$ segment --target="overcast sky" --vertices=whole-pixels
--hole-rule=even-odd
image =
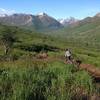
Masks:
[[[77,18],[77,19],[81,19],[86,17],[89,16],[93,16],[97,13],[100,12],[100,0],[0,0],[0,13],[6,13],[10,14],[13,13],[27,13],[36,14],[40,12],[44,12],[51,16],[55,17],[56,19],[61,18],[66,18],[71,16]]]

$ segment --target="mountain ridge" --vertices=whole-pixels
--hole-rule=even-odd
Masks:
[[[4,24],[5,25],[17,26],[30,27],[34,29],[39,30],[52,29],[53,30],[63,27],[62,24],[60,24],[57,20],[50,16],[45,13],[41,13],[41,16],[40,14],[36,15],[28,14],[16,14],[8,15],[10,16],[4,15],[0,16],[0,23]]]
[[[71,18],[62,19],[58,19],[59,22],[64,26],[68,26],[75,23],[79,21],[79,20],[73,17],[69,17]]]

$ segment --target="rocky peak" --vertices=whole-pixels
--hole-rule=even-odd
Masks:
[[[78,20],[73,17],[69,17],[71,18],[61,19],[59,21],[60,23],[65,26],[72,24],[77,22]]]
[[[96,17],[100,17],[100,13],[98,13],[94,16]]]
[[[5,17],[9,15],[6,14],[0,14],[0,17]]]
[[[37,16],[47,16],[47,14],[43,12],[41,12],[36,15]]]

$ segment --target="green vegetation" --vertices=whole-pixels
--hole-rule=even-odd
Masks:
[[[72,52],[74,58],[77,59],[82,60],[82,62],[88,64],[92,64],[99,68],[100,66],[100,58],[99,47],[97,47],[97,45],[92,47],[88,45],[81,41],[79,43],[75,42],[77,40],[74,40],[71,42],[62,38],[54,37],[51,36],[46,34],[38,33],[34,31],[24,30],[20,28],[12,26],[10,26],[0,25],[0,37],[5,36],[2,32],[9,28],[10,32],[11,33],[15,33],[13,34],[18,40],[13,42],[11,46],[10,56],[5,56],[4,53],[4,49],[2,43],[0,46],[0,100],[67,100],[73,100],[76,98],[79,100],[86,97],[86,98],[91,96],[91,95],[95,93],[99,94],[100,92],[96,87],[91,76],[86,71],[82,70],[78,70],[76,66],[64,64],[64,53],[66,48],[70,48]],[[42,51],[46,51],[49,55],[48,59],[37,59],[36,56]],[[8,30],[7,33],[9,34]],[[11,38],[13,37],[12,35]]]
[[[52,35],[56,37],[60,37],[61,40],[63,38],[65,42],[67,40],[68,41],[75,44],[76,45],[78,45],[82,47],[83,46],[84,48],[84,46],[88,48],[89,47],[93,47],[99,49],[100,49],[100,17],[94,17],[92,18],[87,18],[83,20],[78,23],[74,23],[76,24],[68,27],[66,27],[62,29],[60,29],[56,31],[48,32],[49,35]]]
[[[16,62],[2,63],[0,63],[0,99],[3,100],[67,100],[65,99],[70,100],[75,98],[79,98],[77,97],[78,95],[80,100],[81,99],[85,96],[86,97],[93,93],[95,90],[94,84],[92,83],[92,79],[88,74],[87,72],[83,71],[76,71],[75,67],[74,67],[70,65],[65,65],[64,63],[60,62],[54,62],[50,63],[42,62],[34,62],[30,59],[26,59],[28,60],[20,60]]]
[[[11,29],[7,28],[4,28],[6,29],[2,32],[1,37],[0,39],[2,44],[4,47],[5,55],[9,55],[8,54],[14,43],[14,42],[18,41],[17,40],[14,35],[15,35],[15,32],[12,32]]]

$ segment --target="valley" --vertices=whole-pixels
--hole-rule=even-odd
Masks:
[[[86,100],[90,100],[94,97],[99,100],[100,94],[100,90],[99,84],[90,73],[85,70],[89,68],[92,73],[94,68],[99,74],[100,66],[100,18],[99,14],[93,17],[89,17],[82,20],[74,21],[71,20],[71,24],[67,24],[67,26],[63,26],[60,22],[45,13],[41,13],[37,15],[15,14],[10,16],[6,16],[0,17],[0,99],[3,100],[80,100],[84,98]],[[79,69],[77,65],[73,64],[69,64],[65,62],[65,58],[64,55],[67,48],[71,50],[73,59],[82,61],[81,67],[84,69]],[[43,52],[48,56],[41,56]],[[93,67],[91,70],[91,66]]]

